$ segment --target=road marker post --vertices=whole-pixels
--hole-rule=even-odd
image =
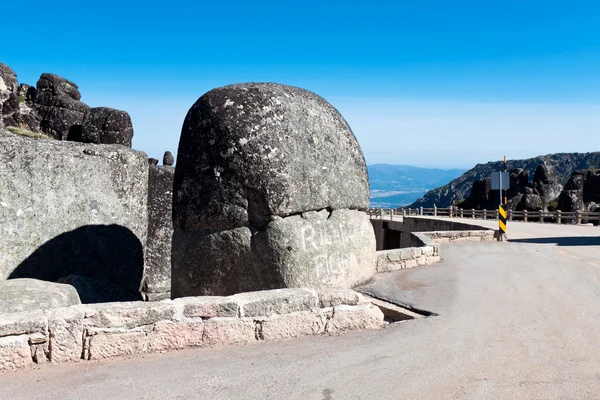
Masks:
[[[499,206],[498,210],[499,216],[499,222],[498,241],[507,241],[507,206],[506,195],[503,199],[503,194],[506,194],[506,190],[510,188],[510,181],[508,172],[506,170],[506,156],[504,156],[504,172],[494,172],[491,176],[491,190],[499,190]]]

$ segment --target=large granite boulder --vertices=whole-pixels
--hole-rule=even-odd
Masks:
[[[55,74],[43,73],[36,84],[36,109],[40,119],[40,128],[43,133],[60,140],[66,140],[69,136],[76,137],[80,136],[83,117],[85,113],[90,107],[80,101],[81,95],[76,84],[61,77]]]
[[[546,164],[540,164],[536,169],[533,180],[533,184],[535,189],[542,198],[545,204],[546,204],[558,198],[563,188],[558,182],[556,173],[552,167]]]
[[[171,248],[173,231],[172,214],[174,168],[170,166],[163,166],[149,165],[148,200],[148,230],[145,267],[144,291],[149,300],[159,300],[165,298],[170,298],[171,282]]]
[[[7,116],[11,115],[15,106],[15,101],[18,103],[17,93],[18,85],[15,72],[7,65],[0,63],[0,129],[5,125],[4,121]]]
[[[332,285],[348,287],[366,281],[375,271],[375,238],[366,214],[352,210],[366,208],[369,202],[369,184],[364,158],[354,135],[339,112],[319,96],[303,89],[275,84],[252,83],[227,86],[210,91],[201,97],[188,112],[182,130],[174,181],[173,217],[174,229],[172,260],[172,296],[219,294],[293,286]],[[299,245],[302,236],[309,235],[309,245]],[[312,212],[330,219],[313,218]],[[343,241],[332,241],[332,237],[344,237]],[[348,221],[352,222],[353,229],[348,229]]]
[[[142,280],[144,247],[147,233],[147,199],[148,167],[146,154],[116,145],[97,145],[26,138],[6,132],[0,132],[0,244],[0,281],[9,278],[32,278],[54,281],[69,275],[78,275],[138,291]]]
[[[38,114],[35,101],[37,96],[37,88],[21,83],[18,87],[16,95],[18,99],[18,103],[11,116],[10,120],[5,121],[7,126],[14,126],[34,132],[41,132],[40,125],[40,117]]]
[[[472,187],[469,197],[460,204],[460,207],[464,209],[496,209],[499,203],[498,191],[491,192],[491,182],[490,178],[484,178],[479,180],[474,181]]]
[[[96,107],[86,111],[83,118],[80,138],[72,136],[68,139],[86,143],[107,144],[119,144],[131,147],[134,132],[130,116],[127,112],[106,107]]]
[[[563,190],[560,195],[558,199],[556,210],[560,210],[564,212],[585,211],[587,210],[583,201],[583,190]]]
[[[578,170],[573,172],[571,176],[564,186],[564,190],[583,190],[586,178],[586,170]]]
[[[532,193],[525,193],[521,198],[515,209],[517,211],[524,211],[522,210],[533,211],[544,210],[545,206],[544,199],[540,195]]]
[[[529,180],[529,176],[527,171],[521,168],[515,168],[510,170],[509,171],[509,185],[510,187],[507,191],[507,197],[511,198],[520,194],[525,194],[526,188],[530,187]]]
[[[600,203],[600,171],[596,170],[587,170],[585,174],[585,181],[583,185],[583,202],[587,203],[591,202]]]
[[[171,152],[170,151],[166,151],[163,156],[163,165],[166,166],[173,166],[175,162],[174,158]]]
[[[8,313],[29,311],[60,307],[64,307],[81,304],[79,296],[74,287],[70,285],[44,281],[35,279],[23,278],[25,279],[13,279],[5,281],[0,281],[0,313]]]

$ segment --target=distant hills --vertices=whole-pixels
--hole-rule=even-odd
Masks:
[[[478,164],[455,179],[452,177],[450,182],[427,192],[424,196],[410,205],[411,208],[426,207],[447,207],[452,204],[452,193],[454,192],[456,202],[463,200],[469,196],[474,181],[488,177],[495,171],[501,171],[503,167],[503,162],[497,161],[484,164]],[[554,168],[557,174],[558,183],[564,185],[574,171],[584,169],[595,168],[600,170],[600,152],[592,152],[590,153],[562,153],[550,154],[527,159],[515,160],[509,160],[507,163],[507,169],[521,168],[527,171],[531,182],[534,172],[538,165],[545,163]]]
[[[412,203],[422,196],[429,190],[445,184],[464,173],[465,169],[454,169],[448,170],[424,168],[402,165],[377,164],[367,166],[371,188],[371,207],[395,208]]]

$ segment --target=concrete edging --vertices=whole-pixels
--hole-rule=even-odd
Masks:
[[[477,242],[483,242],[495,241],[495,230],[466,230],[464,231],[447,231],[411,232],[412,240],[422,245],[421,246],[377,251],[377,272],[386,272],[395,270],[412,268],[418,266],[433,264],[440,261],[440,243]]]
[[[27,312],[0,314],[0,372],[31,367],[38,364],[56,364],[94,360],[188,348],[241,344],[312,335],[381,328],[385,325],[382,311],[356,292],[349,289],[278,289],[269,291],[243,293],[225,297],[192,297],[156,302],[133,302],[89,304]]]

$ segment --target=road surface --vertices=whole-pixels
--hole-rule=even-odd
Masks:
[[[510,243],[467,243],[442,246],[443,261],[435,265],[379,275],[367,288],[387,298],[437,313],[438,316],[394,324],[381,331],[356,332],[339,336],[322,336],[244,346],[191,350],[102,362],[50,367],[0,375],[0,399],[211,399],[588,399],[600,399],[600,227],[514,223],[509,225]]]

